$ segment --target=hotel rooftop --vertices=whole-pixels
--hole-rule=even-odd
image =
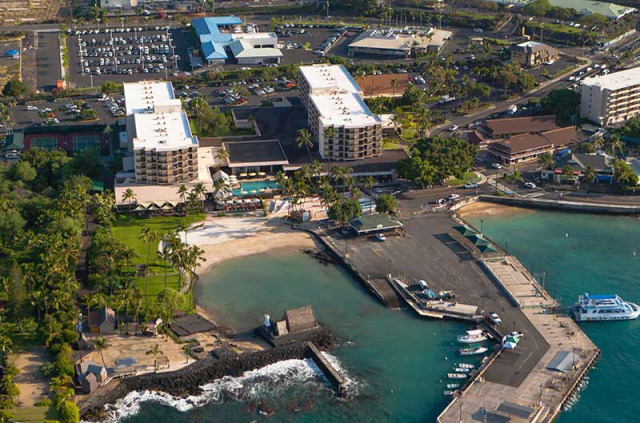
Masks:
[[[316,107],[324,126],[356,126],[373,125],[380,122],[380,118],[371,112],[362,99],[363,94],[357,83],[342,65],[312,65],[300,67],[300,72],[309,85],[309,97]]]
[[[630,69],[616,72],[605,75],[588,78],[585,78],[582,83],[583,85],[596,86],[602,89],[607,89],[613,91],[626,88],[627,87],[640,84],[640,67]]]
[[[162,81],[142,81],[134,83],[124,83],[124,89],[127,115],[131,118],[134,125],[134,131],[132,141],[134,150],[144,149],[171,150],[198,146],[198,139],[192,135],[187,116],[182,109],[181,101],[175,98],[171,83]]]

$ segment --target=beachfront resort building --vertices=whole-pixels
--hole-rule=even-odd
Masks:
[[[559,55],[557,50],[545,44],[532,41],[528,41],[511,47],[511,61],[529,67],[534,67],[545,63],[552,62],[558,59]]]
[[[428,51],[439,52],[447,41],[452,36],[453,32],[431,28],[428,30],[412,30],[404,28],[393,28],[389,29],[373,29],[365,31],[356,38],[348,47],[348,56],[365,55],[369,55],[380,56],[388,58],[402,58],[415,57]]]
[[[254,26],[248,25],[249,30],[245,32],[242,28],[242,19],[232,16],[224,16],[220,17],[212,17],[200,18],[192,20],[192,24],[200,43],[201,57],[209,64],[220,64],[228,62],[252,65],[274,63],[280,63],[283,54],[278,47],[278,39],[276,34],[271,32],[263,33],[258,32]]]
[[[572,125],[568,127],[559,128],[539,133],[521,133],[513,135],[503,140],[498,140],[488,144],[488,150],[495,160],[506,165],[511,165],[536,160],[544,153],[552,153],[563,148],[574,145],[579,143],[580,141],[577,131]]]
[[[580,89],[581,94],[580,117],[602,125],[610,125],[624,122],[631,117],[637,116],[640,112],[640,68],[633,68],[627,70],[584,79],[581,84]]]
[[[326,160],[358,160],[380,156],[382,152],[382,123],[380,118],[371,112],[363,100],[363,92],[344,66],[340,65],[316,64],[318,65],[300,66],[298,84],[300,92],[300,98],[308,113],[308,124],[314,137],[318,142],[320,155]]]
[[[186,113],[182,108],[181,100],[176,98],[171,83],[163,81],[142,81],[123,85],[126,105],[127,133],[129,151],[133,153],[134,162],[135,180],[138,183],[167,185],[192,181],[198,178],[198,138],[192,135]]]

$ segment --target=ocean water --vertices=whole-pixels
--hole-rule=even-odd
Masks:
[[[313,258],[298,252],[259,255],[223,263],[202,278],[197,287],[197,295],[202,305],[215,311],[219,323],[239,331],[251,330],[262,322],[264,312],[269,312],[276,319],[281,317],[285,309],[312,304],[319,321],[335,333],[341,345],[328,356],[347,378],[351,401],[338,400],[313,363],[293,359],[246,374],[241,378],[226,378],[205,387],[206,393],[198,398],[177,399],[160,394],[134,393],[117,405],[117,417],[128,423],[157,422],[283,422],[429,422],[434,420],[449,401],[443,393],[446,373],[452,369],[454,362],[479,363],[480,358],[460,359],[456,355],[455,336],[469,328],[464,324],[420,319],[406,311],[386,309],[339,267],[322,265]],[[266,409],[275,413],[268,417],[260,413]]]
[[[616,294],[631,302],[640,303],[640,220],[628,217],[601,216],[541,211],[526,212],[497,217],[483,217],[483,231],[492,239],[502,245],[508,244],[508,251],[516,257],[542,281],[543,273],[547,290],[564,305],[568,306],[577,301],[578,295],[587,292],[593,294]],[[577,402],[559,417],[558,423],[581,423],[640,422],[640,403],[637,399],[640,376],[640,356],[637,349],[640,344],[640,319],[633,321],[581,323],[581,327],[602,351],[602,355],[590,375],[588,387],[581,392]],[[481,218],[473,218],[469,221],[479,228]]]

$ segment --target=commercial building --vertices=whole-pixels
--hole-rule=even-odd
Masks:
[[[308,123],[313,135],[318,142],[320,156],[326,160],[357,160],[380,156],[382,151],[382,126],[381,119],[372,113],[363,101],[363,92],[344,66],[320,64],[300,67],[298,84],[301,100],[308,113]]]
[[[532,41],[528,41],[511,47],[511,58],[512,62],[522,64],[520,65],[531,67],[537,66],[548,62],[558,60],[559,54],[557,50],[545,44]]]
[[[513,135],[528,133],[539,133],[556,129],[558,128],[555,122],[557,116],[553,115],[543,115],[539,116],[530,116],[517,118],[495,119],[490,119],[485,122],[485,127],[488,134],[491,138],[502,138]]]
[[[631,117],[637,116],[640,112],[640,68],[634,68],[622,71],[584,79],[580,87],[581,95],[580,116],[600,125],[610,125],[624,122]]]
[[[423,54],[429,51],[439,52],[453,33],[449,31],[445,31],[432,28],[428,30],[409,30],[393,28],[391,29],[373,29],[365,31],[354,40],[348,47],[348,56],[363,55],[371,55],[382,56],[392,58],[406,58]]]
[[[636,8],[609,2],[590,0],[550,0],[551,6],[577,10],[580,15],[598,14],[611,19],[617,20],[638,10]],[[523,7],[535,0],[488,0],[495,3],[516,7]]]
[[[548,153],[552,153],[557,150],[576,144],[580,142],[578,135],[574,127],[570,127],[560,128],[540,133],[524,133],[515,135],[507,139],[493,142],[488,145],[488,152],[499,162],[509,165],[538,159],[541,154]]]
[[[124,83],[127,123],[127,131],[129,143],[129,149],[134,155],[135,182],[147,184],[172,184],[192,181],[198,179],[198,138],[192,135],[186,113],[182,109],[181,101],[175,97],[171,83],[162,81],[143,81],[132,83]]]
[[[551,170],[543,170],[542,177],[546,179],[551,179],[556,183],[577,183],[584,178],[589,168],[593,170],[595,178],[595,182],[612,184],[614,177],[612,162],[614,160],[605,155],[576,153],[566,155],[563,159],[557,161],[555,168]],[[566,166],[571,167],[571,174],[567,175],[563,171]]]
[[[278,63],[282,60],[282,52],[277,48],[278,40],[276,33],[242,32],[242,19],[232,16],[216,17],[199,18],[191,21],[199,40],[203,59],[209,64],[222,63],[232,60],[240,64],[255,64]]]

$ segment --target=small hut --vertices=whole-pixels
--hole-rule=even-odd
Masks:
[[[93,373],[90,373],[83,378],[82,377],[81,383],[82,389],[84,393],[89,394],[93,392],[98,387],[98,383],[96,377]]]
[[[288,333],[297,333],[315,328],[317,324],[312,307],[310,305],[299,308],[285,311],[283,318],[287,324]]]

